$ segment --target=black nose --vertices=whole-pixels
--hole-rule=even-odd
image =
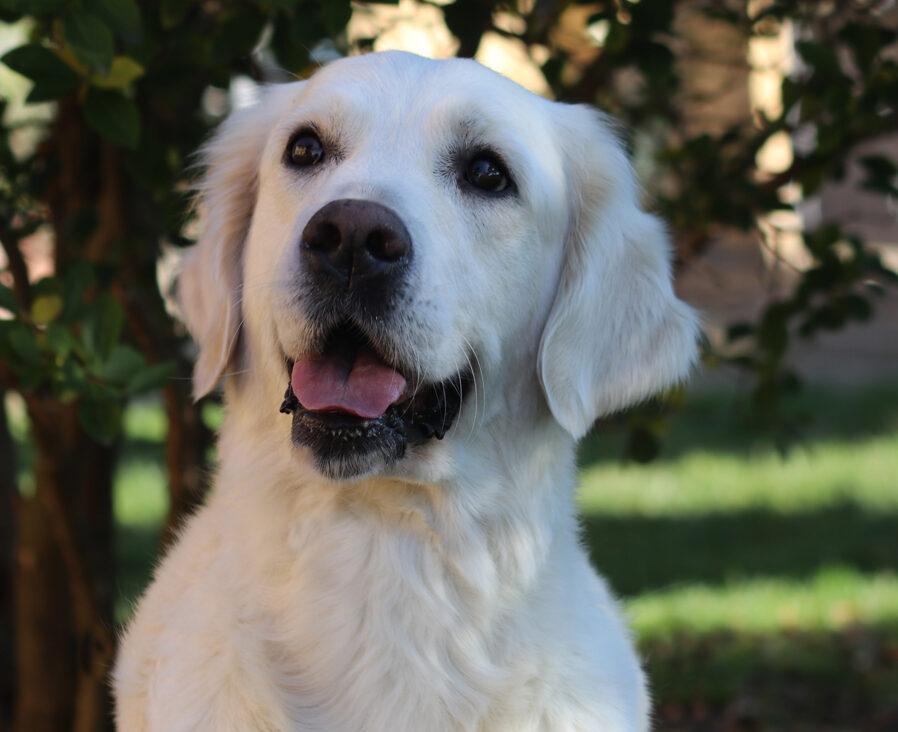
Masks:
[[[412,249],[409,233],[397,214],[380,204],[371,201],[351,199],[341,199],[330,202],[312,216],[302,234],[301,249],[309,269],[316,278],[336,280],[348,289],[356,290],[391,279],[408,265]]]

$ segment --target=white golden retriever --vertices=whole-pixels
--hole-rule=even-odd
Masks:
[[[639,209],[633,171],[607,120],[590,108],[547,102],[470,60],[434,61],[396,52],[341,60],[320,70],[311,80],[268,88],[256,106],[232,115],[205,148],[201,202],[206,224],[181,276],[180,293],[187,324],[201,347],[194,378],[197,397],[211,391],[223,375],[226,408],[213,491],[160,566],[124,637],[113,679],[121,730],[392,730],[422,732],[449,730],[645,730],[651,707],[642,671],[614,598],[590,566],[579,539],[575,500],[575,444],[597,419],[684,377],[695,355],[694,315],[672,292],[667,241],[660,221]]]

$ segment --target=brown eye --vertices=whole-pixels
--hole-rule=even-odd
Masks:
[[[301,132],[291,139],[287,151],[289,160],[293,165],[305,167],[316,165],[322,160],[324,153],[323,147],[319,138],[314,133],[307,131]]]
[[[475,187],[489,192],[500,192],[506,189],[508,185],[508,177],[503,167],[491,157],[484,155],[477,155],[468,164],[465,174],[466,180]]]

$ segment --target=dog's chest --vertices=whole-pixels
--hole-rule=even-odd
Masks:
[[[471,608],[472,596],[455,569],[447,563],[437,538],[412,519],[405,521],[331,511],[306,514],[291,525],[288,538],[290,561],[279,564],[268,600],[270,631],[265,643],[273,678],[287,707],[284,712],[298,724],[312,721],[330,729],[473,729],[488,712],[489,701],[511,682],[509,668],[497,666],[497,641],[490,629],[496,626]]]

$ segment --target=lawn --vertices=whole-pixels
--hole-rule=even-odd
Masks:
[[[622,461],[624,435],[612,424],[599,428],[581,448],[583,536],[596,564],[622,597],[652,680],[660,730],[898,730],[898,386],[849,391],[808,390],[791,406],[796,413],[814,415],[785,454],[752,430],[743,398],[731,393],[692,395],[668,422],[661,457],[646,465]],[[146,582],[166,508],[162,453],[165,419],[156,402],[133,405],[126,414],[126,440],[115,489],[120,591],[119,618],[127,617],[130,601]],[[213,425],[220,417],[214,408],[207,415]]]
[[[785,455],[753,432],[744,400],[735,395],[695,395],[669,422],[661,457],[648,465],[621,462],[623,436],[614,429],[599,430],[583,444],[581,501],[586,539],[595,562],[623,597],[653,680],[661,728],[691,730],[898,730],[898,386],[837,392],[810,389],[791,405],[795,413],[814,415]]]

